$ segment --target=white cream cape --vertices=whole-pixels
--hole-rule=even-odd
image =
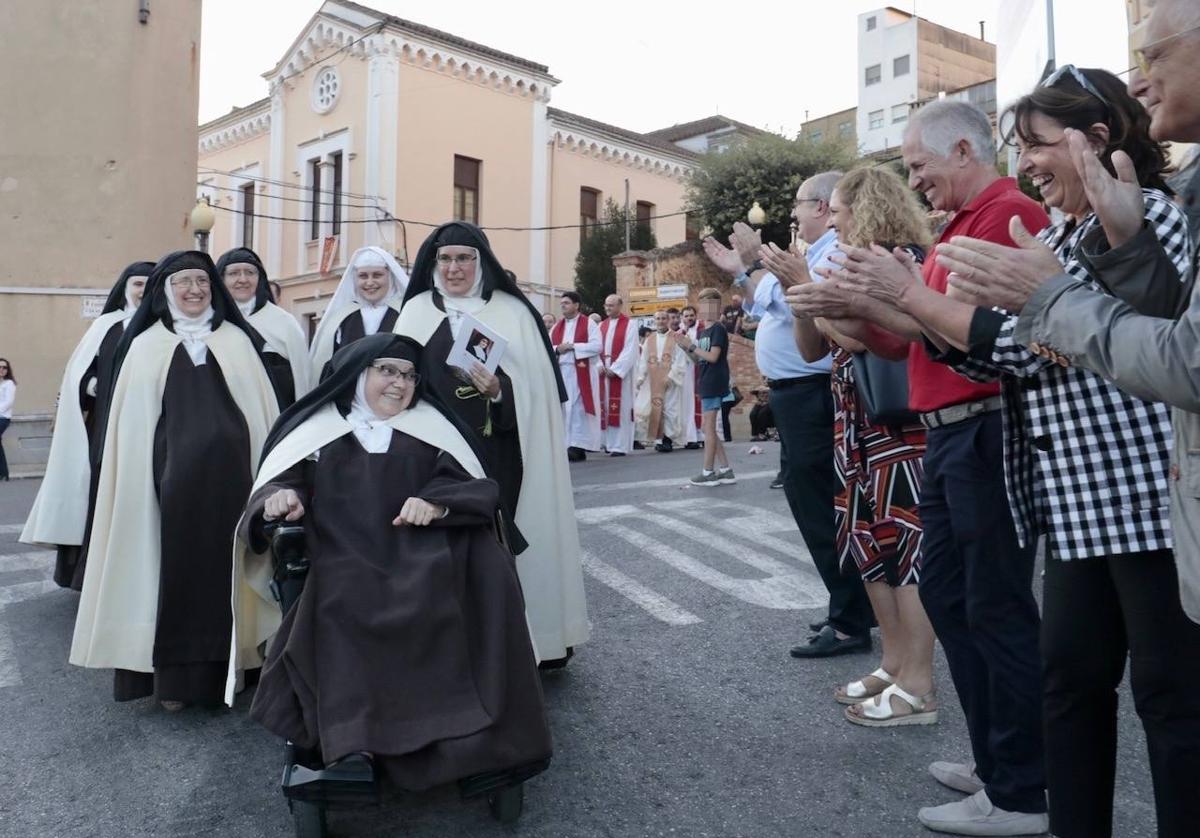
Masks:
[[[529,546],[516,560],[535,646],[542,660],[566,657],[566,649],[584,643],[590,634],[571,481],[565,451],[563,412],[551,361],[547,356],[541,328],[525,305],[511,295],[497,289],[475,317],[507,339],[508,343],[501,365],[512,381],[523,467],[523,479],[515,520]],[[447,315],[433,304],[432,292],[426,291],[406,301],[394,332],[412,337],[424,346]]]
[[[153,479],[153,442],[171,359],[182,339],[158,321],[134,340],[118,375],[108,421],[88,561],[69,660],[72,664],[92,668],[118,668],[151,673],[159,591],[160,555],[160,512]],[[269,378],[247,334],[225,322],[204,339],[221,370],[230,393],[246,420],[250,441],[246,464],[253,470],[264,440],[279,411]]]
[[[334,312],[327,311],[318,324],[309,352],[311,381],[314,388],[319,382],[322,370],[332,356],[336,336],[343,322],[361,307],[356,300]],[[398,299],[388,300],[388,306],[396,311],[400,311],[400,303]]]
[[[231,706],[242,685],[241,674],[244,670],[262,666],[267,644],[277,631],[281,621],[280,609],[270,590],[273,571],[270,553],[257,554],[238,537],[233,545],[233,633],[225,700]],[[352,431],[352,426],[330,402],[285,437],[271,450],[259,470],[251,491],[251,496],[286,470],[331,442]],[[485,473],[473,451],[454,426],[432,406],[419,402],[410,409],[401,412],[386,422],[392,428],[429,444],[451,455],[474,478],[484,478]]]
[[[290,313],[272,303],[268,302],[248,317],[248,322],[262,337],[270,349],[282,355],[288,360],[294,381],[295,399],[298,400],[312,388],[315,382],[312,377],[307,342],[298,322]]]
[[[51,546],[60,545],[82,545],[86,524],[91,471],[89,443],[78,396],[82,379],[98,353],[104,338],[112,327],[123,319],[126,312],[119,310],[99,316],[85,333],[67,363],[60,387],[54,430],[44,479],[19,539],[23,543]]]

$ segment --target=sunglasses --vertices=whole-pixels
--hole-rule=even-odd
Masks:
[[[1084,73],[1071,64],[1067,64],[1060,67],[1044,80],[1040,86],[1048,88],[1052,88],[1065,78],[1069,76],[1086,92],[1097,99],[1108,108],[1112,107],[1109,101],[1087,78]]]

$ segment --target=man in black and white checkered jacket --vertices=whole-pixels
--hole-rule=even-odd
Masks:
[[[1143,401],[1127,394],[1095,374],[1039,356],[1013,337],[1018,317],[996,310],[978,313],[971,328],[969,355],[948,359],[955,370],[974,381],[1001,380],[1004,405],[1005,477],[1018,534],[1026,545],[1044,533],[1053,556],[1065,560],[1171,548],[1168,472],[1172,433],[1169,409],[1163,404]],[[1153,230],[1178,271],[1178,289],[1146,288],[1139,310],[1171,317],[1190,275],[1189,238],[1185,216],[1162,192],[1146,189],[1145,224]],[[1038,237],[1055,251],[1068,274],[1103,294],[1109,292],[1103,283],[1103,256],[1092,256],[1104,234],[1097,216],[1092,214],[1073,227],[1063,223],[1047,228]]]

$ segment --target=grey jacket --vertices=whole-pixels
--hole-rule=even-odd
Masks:
[[[1116,297],[1096,294],[1065,274],[1051,279],[1034,294],[1022,313],[1014,336],[1035,352],[1065,365],[1075,364],[1093,371],[1139,398],[1164,402],[1172,406],[1175,437],[1171,473],[1171,517],[1183,608],[1191,620],[1200,623],[1200,288],[1193,281],[1189,299],[1160,299],[1151,308],[1140,304],[1141,314],[1120,298],[1135,299],[1159,271],[1174,269],[1158,241],[1145,230],[1126,244],[1095,257],[1105,282]],[[1200,173],[1196,174],[1181,195],[1193,243],[1200,232]]]

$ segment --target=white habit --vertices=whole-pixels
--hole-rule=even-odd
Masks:
[[[647,336],[641,350],[636,373],[637,394],[635,407],[636,427],[636,437],[643,442],[655,442],[666,436],[677,442],[682,438],[683,430],[681,423],[682,381],[691,368],[682,349],[674,340],[673,334],[654,331]],[[648,371],[651,358],[661,358],[664,352],[668,352],[671,358],[663,400],[662,415],[662,435],[651,435],[654,430],[648,427],[652,406],[652,385]],[[671,347],[666,347],[669,340]]]
[[[599,451],[602,446],[601,414],[598,358],[602,348],[600,331],[598,325],[585,317],[588,339],[586,343],[574,342],[579,316],[565,322],[562,341],[574,343],[574,350],[558,355],[561,372],[568,398],[563,405],[563,413],[567,447],[576,447],[591,451]],[[591,384],[594,413],[590,414],[586,412],[576,370],[576,361],[586,361]]]
[[[619,422],[614,423],[607,405],[604,406],[606,421],[604,432],[604,447],[610,453],[627,453],[632,449],[635,422],[633,415],[635,400],[634,380],[638,364],[638,333],[637,324],[622,315],[616,319],[610,318],[601,324],[603,347],[601,358],[604,368],[611,370],[617,377],[606,376],[605,384],[610,402],[618,392],[620,396]],[[624,342],[617,351],[616,339],[619,325],[622,320],[625,324]]]
[[[702,441],[702,435],[696,421],[696,364],[685,354],[687,369],[681,384],[682,394],[681,408],[682,412],[681,418],[684,428],[684,443],[694,443]],[[680,332],[687,335],[694,343],[698,342],[698,336],[707,326],[702,323],[698,322],[690,328],[681,327]]]

